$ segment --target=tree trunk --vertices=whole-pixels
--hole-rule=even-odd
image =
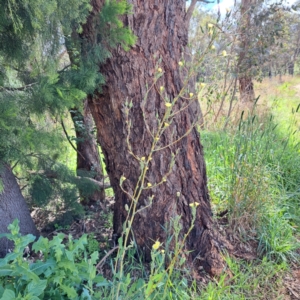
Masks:
[[[107,170],[115,195],[114,218],[114,231],[119,237],[122,232],[122,226],[127,216],[125,205],[130,205],[130,199],[120,188],[120,176],[126,176],[123,186],[128,193],[132,195],[140,175],[140,162],[129,153],[127,136],[130,143],[132,151],[139,158],[148,157],[154,140],[147,128],[154,133],[158,130],[157,116],[162,117],[166,108],[159,91],[160,85],[165,88],[164,95],[172,101],[180,92],[183,87],[183,78],[181,78],[179,63],[184,55],[183,50],[188,40],[186,21],[186,0],[150,0],[144,1],[132,0],[133,14],[124,18],[125,26],[129,26],[138,38],[136,45],[128,52],[118,49],[101,69],[102,73],[106,75],[106,83],[101,93],[89,98],[89,102],[97,129],[97,136],[105,155]],[[212,274],[218,274],[222,269],[222,260],[212,236],[213,221],[207,186],[206,170],[198,132],[193,125],[199,118],[199,104],[195,100],[188,108],[175,115],[169,127],[165,130],[157,144],[164,149],[154,152],[146,177],[146,183],[157,184],[167,177],[167,181],[159,186],[144,190],[138,204],[139,208],[147,206],[147,196],[154,195],[152,205],[137,214],[132,225],[135,240],[149,261],[152,246],[155,240],[166,242],[167,234],[164,229],[175,217],[180,216],[180,224],[182,228],[180,236],[181,240],[191,225],[192,219],[190,204],[195,202],[199,204],[196,213],[196,220],[192,231],[185,242],[185,250],[189,251],[189,261],[199,258],[206,270]],[[189,103],[188,95],[184,94],[173,107],[173,111],[177,111]],[[131,124],[131,133],[125,115],[125,100],[132,101],[129,117]],[[163,74],[154,88],[149,89],[153,83],[159,65],[163,70]],[[83,35],[89,36],[94,29],[88,21],[83,30]],[[166,175],[172,162],[172,154],[176,158],[170,174]],[[100,9],[99,1],[92,1],[95,10]],[[147,101],[143,102],[148,91]]]
[[[31,216],[24,198],[21,192],[17,182],[9,166],[1,164],[0,167],[0,172],[1,184],[3,185],[3,189],[0,193],[0,233],[7,233],[9,232],[7,228],[15,219],[19,219],[20,232],[22,235],[31,234],[37,236],[39,235]],[[0,241],[0,257],[4,257],[8,252],[8,251],[13,249],[13,243],[6,238],[2,238]]]
[[[249,52],[251,43],[251,7],[256,5],[257,0],[241,0],[241,9],[240,32],[240,50],[238,62],[238,68],[240,100],[243,103],[251,103],[255,101],[255,96],[252,79],[251,70],[251,53]]]
[[[253,85],[252,78],[247,76],[241,76],[243,77],[239,77],[239,87],[240,97],[240,101],[244,103],[249,103],[254,102],[255,98],[254,88]]]
[[[77,143],[77,176],[84,177],[90,177],[100,182],[103,181],[103,172],[96,140],[92,132],[94,124],[93,119],[86,101],[85,100],[84,107],[84,114],[82,115],[80,111],[76,108],[71,110],[71,115],[74,125],[76,135]],[[100,200],[100,202],[104,202],[105,198],[105,189],[97,189],[94,193],[87,195],[86,191],[79,191],[83,204],[89,205],[98,200]]]

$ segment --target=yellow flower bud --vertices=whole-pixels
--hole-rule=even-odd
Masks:
[[[152,184],[148,182],[147,185],[148,187],[152,187]]]
[[[152,247],[155,251],[156,250],[160,247],[161,243],[157,240],[153,245]]]
[[[129,211],[129,209],[128,204],[125,204],[125,210],[128,211]]]
[[[192,202],[194,203],[190,203],[189,206],[192,207],[196,207],[200,205],[198,202]]]
[[[208,28],[213,28],[215,26],[211,23],[208,23],[207,27],[208,25]]]
[[[211,47],[211,50],[215,50],[216,48],[213,44]]]
[[[200,83],[200,87],[202,88],[206,86],[206,84],[204,83]]]
[[[164,87],[162,86],[160,86],[160,90],[161,92],[164,91]]]
[[[195,95],[193,93],[189,93],[190,98],[191,98]]]
[[[166,122],[164,124],[165,127],[168,127],[170,124]]]
[[[180,61],[178,64],[181,68],[183,66],[183,62]]]
[[[173,105],[171,103],[165,102],[165,106],[167,107],[171,107]]]
[[[145,157],[141,157],[141,161],[145,161]]]
[[[126,180],[126,177],[125,176],[121,176],[121,180],[124,181]]]
[[[162,69],[162,68],[158,67],[160,68],[157,69],[160,74],[163,70]]]
[[[223,49],[222,54],[225,58],[227,56],[227,52],[224,50]]]

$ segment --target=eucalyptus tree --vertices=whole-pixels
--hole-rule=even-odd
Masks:
[[[219,250],[214,241],[212,214],[207,186],[207,181],[203,150],[196,125],[199,120],[199,105],[195,98],[195,93],[186,77],[193,74],[184,68],[185,55],[184,50],[188,42],[188,28],[193,9],[197,1],[192,2],[189,10],[185,0],[147,0],[143,1],[131,0],[132,12],[123,17],[123,22],[137,37],[136,44],[126,51],[119,47],[111,51],[112,55],[100,69],[101,73],[105,75],[105,83],[101,92],[90,95],[89,103],[97,129],[97,138],[104,152],[109,178],[115,193],[114,218],[114,232],[117,238],[123,235],[126,226],[131,226],[132,237],[147,260],[151,259],[151,249],[156,240],[174,249],[174,243],[168,244],[168,235],[172,236],[179,229],[179,243],[183,243],[188,262],[199,261],[211,274],[218,274],[222,269],[222,261]],[[83,27],[82,38],[94,40],[97,33],[94,29],[95,15],[103,10],[104,1],[92,1],[93,10],[88,21]],[[179,220],[177,226],[165,230],[173,221]],[[197,207],[194,218],[191,207]],[[128,224],[128,219],[133,221]]]

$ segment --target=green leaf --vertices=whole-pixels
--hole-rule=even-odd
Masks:
[[[71,272],[75,272],[77,273],[78,271],[74,263],[74,262],[69,261],[64,259],[65,260],[60,261],[58,264],[59,268],[64,268],[66,270],[70,270]]]
[[[67,285],[60,284],[60,288],[66,293],[69,299],[72,299],[76,297],[77,296],[78,296],[77,292],[76,291],[73,287],[65,286]]]
[[[96,264],[97,261],[99,257],[99,253],[100,252],[96,251],[92,253],[91,258],[91,262],[93,265]]]
[[[9,265],[5,265],[1,267],[0,268],[0,277],[4,276],[5,277],[7,276],[11,276],[11,274],[13,270],[13,268]]]
[[[52,269],[54,269],[56,265],[56,264],[55,260],[51,258],[45,262],[40,261],[36,263],[30,265],[30,270],[35,273],[35,274],[39,276],[40,275],[44,273],[48,268],[52,267]]]
[[[12,290],[6,289],[5,290],[1,298],[0,299],[1,300],[15,300],[15,294]]]
[[[49,240],[47,238],[41,237],[40,237],[37,242],[36,242],[32,245],[32,249],[36,252],[40,251],[44,252],[48,252],[49,248]]]
[[[86,288],[83,288],[83,291],[81,295],[81,299],[85,299],[84,300],[86,299],[89,300],[93,299],[92,298],[89,292]]]
[[[18,275],[16,276],[22,275],[22,279],[23,278],[26,280],[32,280],[36,282],[38,282],[40,280],[38,276],[30,270],[23,266],[16,266],[15,271],[14,269],[13,275]]]
[[[15,219],[12,224],[9,225],[8,228],[13,235],[17,235],[18,234],[20,229],[19,224],[19,220],[17,219]]]
[[[42,294],[45,289],[47,285],[47,280],[40,280],[37,282],[33,282],[33,281],[28,284],[27,289],[29,293],[30,293],[34,296],[38,296]]]

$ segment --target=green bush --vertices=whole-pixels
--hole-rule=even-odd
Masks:
[[[73,240],[71,236],[67,237],[63,234],[57,234],[50,242],[47,238],[41,237],[34,243],[35,237],[32,235],[21,236],[19,233],[19,222],[16,220],[9,226],[10,234],[2,234],[1,237],[4,236],[15,242],[15,249],[4,258],[0,260],[0,300],[18,299],[27,300],[49,299],[53,300],[58,299],[99,299],[97,292],[97,285],[104,285],[108,283],[102,276],[97,275],[96,264],[98,260],[98,251],[93,252],[88,259],[86,251],[86,247],[88,243],[86,234],[77,240]],[[35,260],[27,259],[23,258],[24,249],[33,241],[32,249],[39,258]],[[83,255],[78,259],[80,251]],[[67,238],[66,245],[62,242]]]

